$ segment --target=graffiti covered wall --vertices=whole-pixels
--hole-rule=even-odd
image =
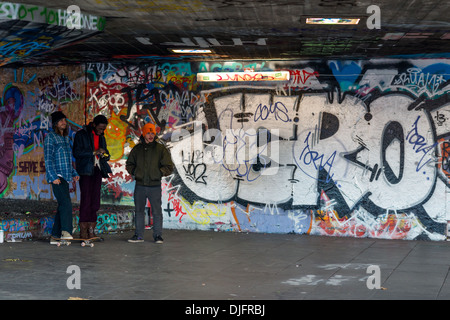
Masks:
[[[201,62],[155,61],[138,65],[95,63],[80,67],[59,67],[17,70],[4,69],[1,84],[3,91],[0,143],[4,145],[0,174],[1,197],[51,199],[50,187],[44,182],[42,141],[48,127],[48,115],[57,107],[67,112],[71,122],[71,135],[96,114],[105,114],[110,121],[106,134],[114,174],[104,182],[102,193],[104,203],[132,205],[134,182],[124,169],[127,155],[138,139],[142,125],[149,121],[155,123],[161,140],[170,150],[177,170],[163,181],[163,202],[164,224],[166,228],[289,233],[398,239],[445,239],[447,223],[450,218],[449,194],[450,190],[450,60],[417,60],[330,61],[322,60],[279,62]],[[259,77],[242,82],[196,82],[197,72],[243,71],[248,68],[258,71],[289,70],[291,79],[283,83],[251,81]],[[73,197],[77,201],[77,189],[73,185]]]
[[[84,122],[84,96],[85,88],[84,71],[82,67],[53,67],[49,68],[1,69],[0,90],[2,90],[0,116],[0,196],[8,198],[27,199],[54,199],[50,187],[45,180],[45,170],[43,148],[44,138],[51,126],[50,114],[57,110],[62,110],[68,115],[70,127],[69,133],[72,138]],[[73,200],[77,200],[77,187],[74,183],[71,189]]]

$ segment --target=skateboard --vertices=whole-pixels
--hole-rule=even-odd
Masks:
[[[95,238],[83,239],[75,238],[71,239],[67,239],[53,238],[55,240],[59,241],[57,244],[58,247],[62,246],[60,245],[64,245],[69,246],[70,245],[72,241],[81,241],[81,246],[83,247],[87,246],[94,247],[94,243],[93,242],[100,239],[100,237],[93,237]]]

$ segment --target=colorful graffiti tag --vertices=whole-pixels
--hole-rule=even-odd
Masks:
[[[70,16],[67,8],[59,9],[52,9],[39,6],[7,2],[0,2],[0,29],[2,32],[0,39],[0,56],[1,60],[0,65],[5,65],[18,60],[36,55],[91,36],[103,30],[105,26],[105,18],[97,16],[83,14],[79,12],[76,20]]]
[[[81,67],[27,69],[23,71],[3,70],[10,77],[2,82],[3,90],[1,133],[4,156],[0,158],[0,191],[2,197],[50,199],[51,195],[43,174],[41,141],[46,129],[46,118],[53,109],[62,108],[71,115],[73,132],[100,112],[111,120],[105,132],[111,153],[112,176],[103,182],[102,193],[104,203],[132,205],[134,182],[125,170],[127,155],[138,139],[142,125],[147,122],[155,123],[160,139],[170,150],[176,166],[176,172],[163,180],[163,209],[166,228],[289,233],[398,239],[421,239],[442,240],[446,238],[447,221],[450,217],[449,195],[450,185],[450,65],[448,60],[392,60],[336,61],[321,60],[280,62],[272,61],[239,63],[160,61],[139,65],[94,63]],[[241,71],[246,69],[261,71],[288,70],[291,76],[287,83],[202,83],[196,81],[196,72]],[[74,185],[74,200],[78,196]]]

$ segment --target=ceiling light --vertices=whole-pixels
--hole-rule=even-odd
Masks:
[[[208,49],[169,49],[174,53],[212,53],[212,50]]]
[[[244,72],[221,72],[213,73],[215,72],[197,73],[197,81],[202,82],[222,82],[239,81],[237,82],[246,81],[287,81],[290,79],[290,75],[289,71],[258,71],[254,72],[250,71]]]
[[[360,19],[350,18],[306,18],[306,24],[320,24],[349,25],[355,25],[359,23]]]

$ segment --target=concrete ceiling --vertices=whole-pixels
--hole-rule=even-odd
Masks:
[[[60,39],[42,50],[36,50],[28,54],[7,59],[3,53],[3,64],[37,64],[74,63],[97,61],[132,60],[138,61],[156,58],[179,57],[185,59],[218,60],[241,59],[257,60],[262,59],[363,58],[404,56],[427,57],[450,57],[450,1],[440,0],[272,0],[152,0],[60,0],[51,2],[47,0],[26,0],[19,3],[54,9],[65,9],[71,5],[78,5],[82,14],[102,17],[106,20],[105,28],[100,31],[92,30],[71,38],[63,34]],[[305,23],[306,17],[324,17],[357,18],[361,19],[358,25],[310,25]],[[175,55],[169,48],[210,49],[214,52],[206,56],[195,54]],[[12,23],[10,15],[2,28],[4,33],[10,32],[7,25]],[[372,4],[380,8],[378,21],[374,12]],[[16,23],[16,29],[22,25]],[[379,28],[374,24],[379,21]]]

